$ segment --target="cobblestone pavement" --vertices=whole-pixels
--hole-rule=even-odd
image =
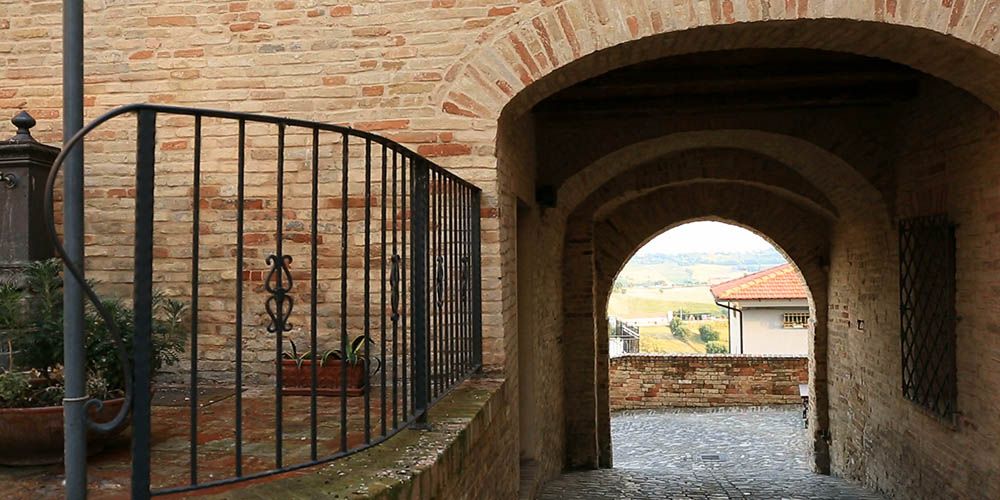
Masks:
[[[615,414],[612,418],[612,436],[615,468],[565,474],[544,485],[539,500],[625,499],[629,500],[692,499],[827,499],[876,500],[882,497],[842,479],[816,474],[810,470],[811,457],[799,407],[635,411]]]

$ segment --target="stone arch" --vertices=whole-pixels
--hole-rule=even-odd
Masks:
[[[595,222],[593,241],[593,283],[596,343],[599,349],[598,393],[607,397],[607,324],[603,319],[614,278],[633,253],[652,237],[668,228],[694,220],[719,220],[747,228],[763,236],[784,254],[798,269],[807,283],[811,296],[810,309],[815,319],[809,330],[810,390],[814,399],[809,418],[813,430],[825,429],[827,425],[826,361],[824,357],[828,315],[828,280],[825,254],[830,244],[830,227],[822,217],[756,186],[734,185],[729,188],[740,199],[753,201],[751,214],[719,197],[717,188],[702,184],[683,186],[666,186],[631,200]],[[601,466],[610,466],[611,441],[607,401],[602,401],[598,408],[598,424],[599,461]],[[814,465],[818,471],[829,471],[829,458],[826,443],[817,432],[812,444]],[[788,220],[797,220],[797,225],[784,224]]]
[[[555,91],[601,73],[646,60],[688,53],[747,48],[805,48],[850,53],[894,61],[914,68],[961,87],[995,108],[1000,104],[1000,75],[982,68],[996,66],[1000,45],[995,36],[1000,28],[1000,10],[990,6],[921,0],[867,4],[797,0],[785,2],[690,0],[662,7],[639,2],[569,0],[550,7],[525,9],[479,37],[482,42],[448,70],[447,79],[433,98],[447,114],[495,120],[503,113],[519,115]]]
[[[505,135],[530,152],[535,146],[529,120],[519,120],[532,106],[555,92],[596,75],[639,62],[681,54],[750,48],[788,48],[825,50],[886,59],[915,68],[966,91],[993,109],[1000,108],[1000,72],[996,71],[1000,43],[994,38],[1000,27],[1000,11],[989,3],[920,1],[860,3],[854,2],[686,0],[676,3],[597,0],[570,0],[519,5],[519,11],[489,28],[448,73],[430,102],[473,130],[461,138],[470,145],[467,161],[474,168],[499,165],[484,200],[504,217],[497,239],[504,257],[498,268],[511,270],[511,237],[504,235],[518,196],[529,204],[534,197],[530,187],[538,159],[506,149]],[[835,184],[851,184],[861,189],[842,186],[843,197],[826,193],[841,217],[831,231],[837,235],[829,278],[831,311],[827,327],[839,336],[830,343],[840,357],[857,351],[850,331],[853,319],[867,315],[890,334],[894,324],[891,307],[894,267],[893,200],[878,196],[875,205],[849,200],[876,200],[869,182],[854,185],[849,176],[839,176]],[[856,394],[873,394],[872,384],[893,384],[891,369],[842,374],[832,399],[843,404],[837,411],[866,411],[874,425],[881,425],[883,415],[909,412],[888,396],[877,402],[850,400]],[[899,459],[882,455],[855,462],[845,456],[853,449],[868,451],[866,437],[843,424],[832,432],[848,444],[835,447],[839,472],[873,484],[904,490],[911,486],[888,480],[884,469],[869,471],[868,465],[896,464]],[[532,242],[549,266],[534,276],[559,281],[562,270],[574,267],[574,262],[557,260],[565,253],[562,229],[545,228],[540,242]],[[560,191],[555,209],[533,207],[536,227],[564,224],[575,207],[563,205],[572,195],[583,201],[602,182],[582,183],[577,194]],[[575,318],[560,316],[542,306],[534,309],[550,316],[548,324],[568,328]],[[831,439],[826,425],[810,425],[817,442],[817,463],[821,463],[820,443]],[[880,435],[894,442],[887,449],[895,452],[911,443],[886,431]],[[572,446],[588,447],[593,443],[575,443],[577,434],[565,442],[553,442],[573,453]],[[502,311],[516,310],[513,295],[504,291]],[[826,152],[848,167],[857,159],[845,154]],[[964,442],[934,431],[935,443]],[[559,308],[576,300],[560,296],[552,300]],[[565,376],[552,378],[552,386],[565,387]],[[570,436],[556,427],[545,435]],[[565,367],[575,360],[553,358]],[[551,474],[555,466],[548,464],[542,475]],[[566,344],[566,338],[558,337],[552,342]],[[865,288],[854,293],[849,284]],[[883,339],[879,353],[888,352]],[[934,481],[921,479],[915,483],[929,484]],[[573,401],[566,392],[561,401]],[[593,457],[599,457],[595,440]],[[819,149],[818,142],[804,144]]]
[[[865,211],[871,214],[871,207],[878,207],[879,211],[885,210],[885,204],[879,192],[847,162],[833,153],[802,139],[786,135],[756,130],[707,130],[703,131],[677,133],[638,143],[611,153],[586,166],[560,186],[557,197],[561,211],[571,213],[598,187],[636,166],[677,152],[699,149],[727,148],[748,151],[781,163],[801,176],[815,186],[827,188],[824,194],[837,212],[851,213],[861,206],[870,207]]]
[[[718,216],[705,216],[674,222],[664,227],[658,232],[651,234],[644,240],[638,243],[624,258],[616,271],[610,274],[610,282],[613,283],[627,264],[637,252],[650,242],[663,234],[681,226],[694,222],[709,221],[718,222],[741,228],[754,234],[767,242],[787,260],[794,265],[794,261],[783,248],[770,237],[753,226],[737,221]],[[813,286],[807,280],[807,286],[810,291],[809,303],[813,306],[812,294]],[[676,184],[669,186],[663,186],[650,190],[647,194],[664,189],[666,187],[680,187]],[[608,289],[604,300],[609,299],[612,291]],[[610,214],[598,215],[598,219],[603,219]],[[801,275],[801,270],[796,267]]]
[[[562,248],[564,317],[563,340],[565,365],[564,390],[566,399],[581,402],[581,393],[593,394],[589,413],[582,408],[567,412],[567,428],[577,439],[567,442],[567,460],[571,467],[610,466],[610,434],[607,393],[607,327],[603,320],[607,297],[614,276],[632,253],[660,229],[676,221],[662,211],[658,228],[642,227],[649,233],[640,239],[621,239],[612,234],[597,235],[616,214],[642,200],[678,193],[700,193],[694,197],[685,197],[693,211],[675,222],[711,217],[731,220],[748,227],[757,227],[764,223],[741,219],[732,200],[752,201],[751,205],[765,211],[790,210],[796,220],[801,225],[785,226],[785,230],[806,227],[801,235],[812,235],[815,228],[822,228],[823,237],[808,252],[797,249],[794,255],[788,254],[790,260],[811,265],[810,271],[820,269],[827,259],[828,229],[836,220],[834,215],[821,205],[803,199],[799,193],[808,192],[809,184],[793,170],[769,157],[748,151],[720,148],[676,152],[630,169],[626,167],[597,187],[566,216],[565,240]],[[819,381],[825,378],[825,274],[812,272],[809,280],[817,288],[813,295],[820,298],[819,335],[812,339],[820,355],[814,358],[813,371]],[[815,390],[817,406],[813,416],[817,426],[825,426],[825,391],[820,386]],[[600,247],[624,240],[610,266],[601,258]],[[825,448],[818,442],[816,450],[817,464],[822,471],[826,466]],[[592,380],[585,375],[584,358],[597,358]],[[770,185],[746,180],[761,177],[772,180]],[[580,435],[593,435],[595,441],[588,444]],[[623,219],[621,231],[632,231],[631,227]]]

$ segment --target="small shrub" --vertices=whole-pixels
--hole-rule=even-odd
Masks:
[[[711,354],[729,354],[729,349],[725,345],[719,342],[713,342],[715,341],[706,343],[706,353]]]
[[[702,341],[706,343],[714,341],[718,341],[720,337],[719,333],[710,326],[706,324],[699,327],[699,334]]]
[[[670,330],[673,336],[679,339],[685,339],[688,335],[687,329],[683,324],[679,317],[675,316],[671,321],[669,325]]]
[[[14,360],[16,368],[25,372],[4,374],[0,384],[0,406],[27,407],[58,405],[63,397],[61,373],[63,350],[63,321],[61,265],[57,259],[33,262],[25,271],[25,286],[21,288],[3,287],[0,291],[0,328],[18,332],[9,339],[17,354]],[[125,385],[113,332],[94,307],[88,304],[84,316],[87,386],[89,395],[105,399],[121,396]],[[184,320],[187,305],[158,293],[154,295],[152,339],[152,370],[155,375],[164,366],[176,363],[184,348],[187,333]],[[133,310],[121,300],[111,299],[101,303],[117,325],[127,352],[131,354],[134,334]]]

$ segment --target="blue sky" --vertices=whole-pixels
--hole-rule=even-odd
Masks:
[[[648,254],[672,254],[706,252],[738,252],[762,250],[773,248],[766,240],[747,230],[739,227],[712,221],[698,221],[679,226],[659,235],[638,251],[637,255]]]

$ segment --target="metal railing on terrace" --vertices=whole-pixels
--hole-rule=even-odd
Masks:
[[[614,351],[609,354],[613,356],[624,354],[638,353],[640,349],[640,326],[625,322],[616,318],[610,318],[609,323],[609,338],[618,348],[610,348]]]
[[[390,139],[350,128],[308,121],[214,110],[138,104],[118,108],[94,120],[68,141],[54,165],[47,186],[47,223],[56,242],[53,189],[68,152],[118,117],[134,115],[138,121],[123,136],[135,139],[135,161],[119,164],[136,178],[123,197],[134,200],[134,253],[131,257],[134,325],[118,325],[92,284],[83,285],[83,293],[115,334],[126,387],[125,403],[111,422],[86,422],[91,432],[115,432],[131,421],[131,492],[134,499],[233,483],[327,462],[380,443],[406,427],[423,422],[429,406],[481,367],[480,189]],[[183,362],[187,400],[154,419],[152,364],[155,286],[188,303],[188,352]],[[187,472],[179,483],[158,475],[160,422],[186,422]],[[56,249],[72,279],[85,283],[82,269],[60,242]],[[221,387],[230,390],[226,405],[204,400],[205,389]],[[111,235],[93,233],[89,245],[115,245]],[[184,156],[164,146],[179,137],[188,147]],[[95,143],[121,142],[122,134],[99,135]],[[169,179],[165,188],[158,183],[159,174]]]

